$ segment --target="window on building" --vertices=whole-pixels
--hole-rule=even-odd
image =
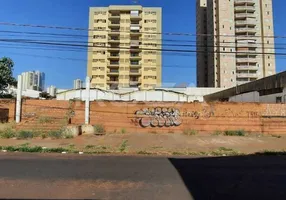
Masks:
[[[276,103],[282,103],[282,97],[280,96],[278,97],[276,97]]]

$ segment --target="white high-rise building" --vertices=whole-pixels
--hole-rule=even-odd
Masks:
[[[83,87],[83,83],[82,80],[78,79],[74,80],[74,89],[79,89]]]
[[[274,32],[272,0],[197,0],[197,87],[218,87],[227,88],[242,84],[275,74],[276,70],[274,39]]]
[[[28,72],[23,72],[22,74],[23,90],[27,90],[28,89],[33,90],[42,91],[44,90],[45,82],[45,74],[43,72],[37,71],[30,71]]]

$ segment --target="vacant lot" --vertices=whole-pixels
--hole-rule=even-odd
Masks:
[[[178,155],[183,154],[191,154],[195,155],[197,153],[214,151],[220,149],[233,152],[242,153],[250,153],[259,152],[267,150],[272,151],[274,150],[279,151],[286,149],[286,137],[279,137],[275,135],[262,135],[240,136],[205,135],[195,135],[173,134],[129,134],[125,133],[123,134],[110,134],[99,136],[81,136],[70,139],[58,139],[54,140],[47,138],[45,139],[37,138],[25,140],[9,139],[0,139],[0,146],[15,146],[19,145],[34,146],[40,146],[50,148],[55,148],[59,147],[73,149],[86,152],[93,150],[97,150],[98,152],[109,153],[142,154],[170,155],[174,154]]]

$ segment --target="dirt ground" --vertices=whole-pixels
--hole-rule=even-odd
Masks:
[[[191,136],[180,134],[107,134],[109,135],[95,136],[81,136],[71,139],[61,139],[53,140],[48,138],[44,139],[36,138],[27,140],[7,139],[0,139],[0,146],[16,146],[25,144],[31,146],[40,146],[50,148],[54,148],[59,147],[76,149],[84,152],[92,149],[109,152],[120,152],[119,149],[124,145],[124,152],[131,154],[141,152],[148,152],[156,154],[173,154],[177,152],[207,152],[216,150],[220,148],[227,148],[240,153],[250,153],[259,152],[267,150],[272,151],[281,151],[286,149],[286,137],[277,138],[269,135],[263,136],[259,135],[245,136],[227,136],[199,135]]]

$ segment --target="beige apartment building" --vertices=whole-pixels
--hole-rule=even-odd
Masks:
[[[91,80],[91,87],[103,89],[114,89],[136,87],[143,89],[151,89],[161,85],[162,61],[160,48],[161,49],[162,38],[160,33],[162,32],[162,13],[161,8],[150,8],[134,5],[136,6],[122,6],[94,7],[90,8],[89,25],[89,29],[94,31],[89,31],[89,39],[88,58],[87,73]]]
[[[197,85],[200,87],[219,87],[226,88],[252,81],[275,74],[275,60],[273,21],[272,0],[197,0]]]

